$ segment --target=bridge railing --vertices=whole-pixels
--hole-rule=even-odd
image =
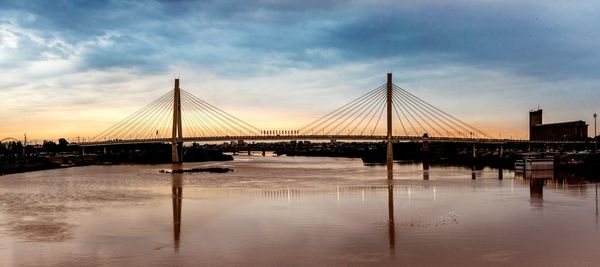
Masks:
[[[188,142],[206,142],[229,141],[246,140],[269,141],[298,140],[343,140],[350,141],[354,140],[359,141],[382,141],[386,140],[386,135],[308,135],[299,134],[283,135],[277,134],[275,135],[245,135],[199,136],[185,137],[177,141]],[[469,143],[494,143],[498,144],[505,143],[520,143],[543,144],[555,144],[568,143],[572,144],[581,143],[586,143],[586,141],[533,141],[521,139],[505,139],[483,138],[444,137],[403,136],[392,136],[393,141],[411,141],[420,142],[424,141],[433,142],[446,142]],[[169,143],[173,140],[170,138],[147,138],[143,139],[117,139],[88,142],[70,143],[73,145],[87,146],[104,145],[132,144],[149,143]]]

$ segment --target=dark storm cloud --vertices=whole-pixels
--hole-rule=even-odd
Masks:
[[[331,46],[342,50],[346,58],[366,59],[392,57],[405,57],[418,56],[427,63],[435,62],[439,64],[454,63],[463,63],[496,69],[502,69],[528,75],[555,77],[567,75],[595,75],[600,65],[598,54],[593,47],[599,44],[598,31],[592,25],[600,25],[599,17],[588,17],[590,24],[573,25],[547,14],[544,8],[525,4],[514,6],[506,6],[497,4],[458,6],[435,5],[418,7],[413,9],[400,9],[374,14],[367,14],[332,30],[326,42]],[[580,46],[582,39],[591,41],[589,45]],[[569,31],[573,29],[583,30],[581,34]]]
[[[14,13],[20,18],[33,13],[35,20],[18,19],[19,26],[26,29],[34,29],[48,36],[56,35],[72,46],[83,45],[81,68],[100,69],[116,67],[133,68],[149,72],[165,71],[173,61],[210,67],[220,72],[235,70],[238,74],[254,75],[266,63],[282,67],[309,67],[316,68],[355,62],[372,62],[383,59],[400,59],[397,64],[410,64],[416,67],[433,64],[464,64],[544,78],[587,77],[596,75],[600,67],[598,51],[600,16],[588,16],[599,7],[584,5],[580,8],[563,8],[559,2],[501,2],[461,1],[451,4],[433,1],[381,2],[372,4],[360,1],[310,1],[16,1],[0,4],[4,13]],[[45,50],[64,57],[64,49],[29,46],[23,56],[30,58],[34,49]],[[108,45],[84,45],[103,36]]]

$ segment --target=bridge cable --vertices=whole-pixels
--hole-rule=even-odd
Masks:
[[[249,131],[252,132],[256,132],[254,133],[260,132],[260,129],[259,129],[248,123],[228,113],[209,103],[199,98],[198,98],[187,92],[186,92],[191,98],[200,102],[207,106],[211,109],[218,111],[221,115],[227,118],[231,121],[236,123],[239,127],[243,127]]]
[[[341,128],[337,134],[339,134],[345,130],[349,127],[351,127],[354,122],[359,118],[362,117],[365,111],[369,110],[369,108],[377,103],[385,93],[382,91],[379,95],[375,96],[370,102],[364,105],[358,109],[351,115],[346,119],[344,121],[353,117],[355,118],[349,122],[342,128]],[[354,128],[354,129],[365,119],[364,116]],[[353,132],[349,130],[348,135],[349,135]],[[354,117],[354,113],[355,115],[356,113],[360,113],[355,117]]]
[[[233,127],[227,123],[224,123],[220,118],[218,114],[212,110],[199,103],[192,97],[186,94],[189,98],[187,99],[189,100],[188,105],[193,106],[191,107],[198,111],[202,114],[206,116],[208,122],[214,125],[214,129],[223,136],[228,136],[230,131],[229,127]]]
[[[196,105],[206,112],[204,113],[206,114],[213,117],[212,121],[216,122],[215,123],[220,125],[225,133],[225,135],[235,135],[237,131],[241,132],[238,127],[237,129],[234,122],[232,126],[232,124],[231,120],[229,120],[223,117],[223,115],[219,113],[219,112],[202,105],[201,103],[194,103],[194,105]]]
[[[396,115],[397,116],[403,130],[405,134],[405,136],[409,136],[409,135],[400,116],[398,112],[396,103],[392,102],[392,106]]]
[[[344,105],[343,108],[340,108],[329,115],[323,117],[316,121],[323,120],[318,123],[313,122],[314,125],[307,131],[313,132],[317,128],[317,132],[322,129],[323,133],[328,126],[338,120],[341,114],[345,114],[349,111],[353,109],[358,105],[360,105],[368,99],[377,94],[379,89],[381,89],[382,87],[372,91],[368,94],[356,99],[348,104]],[[322,126],[326,124],[326,126]],[[307,128],[306,127],[301,128]]]
[[[132,135],[136,134],[143,129],[143,125],[146,124],[147,120],[152,117],[152,116],[161,105],[164,105],[161,103],[154,107],[155,108],[150,109],[143,114],[145,115],[140,116],[138,119],[131,123],[128,127],[123,129],[123,139],[128,139],[133,136]],[[162,101],[167,103],[171,100],[166,99]]]
[[[129,138],[127,137],[128,133],[130,136],[131,132],[129,131],[134,131],[140,128],[137,128],[137,124],[138,125],[144,121],[148,116],[148,114],[152,113],[157,108],[155,107],[163,104],[161,103],[167,102],[169,101],[169,97],[165,97],[161,102],[154,105],[150,108],[149,108],[142,113],[140,113],[138,117],[133,118],[121,127],[115,131],[111,133],[117,139],[121,139],[121,140]]]
[[[375,117],[377,117],[378,112],[380,109],[381,107],[382,113],[385,108],[386,100],[387,99],[383,98],[381,99],[380,99],[379,103],[375,109],[375,111],[365,126],[361,131],[360,135],[364,135],[363,134],[367,129]],[[377,123],[375,126],[375,130],[376,129]]]
[[[366,93],[346,104],[329,113],[310,123],[298,129],[299,132],[305,132],[309,133],[314,131],[315,128],[320,127],[319,125],[326,122],[339,113],[344,111],[348,108],[352,106],[357,102],[361,101],[365,98],[370,96],[376,93],[380,90],[386,86],[384,84]]]
[[[171,101],[165,101],[164,103],[151,112],[143,120],[146,125],[140,128],[136,127],[139,130],[133,132],[128,136],[126,138],[132,137],[136,139],[141,139],[145,136],[143,135],[148,136],[146,133],[147,130],[152,130],[148,128],[152,126],[156,123],[155,121],[154,123],[150,120],[149,124],[147,119],[152,119],[156,116],[164,115],[165,112],[163,112],[164,109],[169,107],[169,105],[173,102]],[[157,121],[159,120],[154,120]]]
[[[196,112],[192,110],[182,103],[182,117],[183,117],[189,121],[191,135],[190,133],[188,137],[192,137],[207,136],[211,135],[208,131],[207,127],[202,120],[197,118],[196,116],[197,116]],[[188,124],[187,122],[186,125]]]
[[[405,99],[417,113],[420,118],[422,118],[427,125],[432,128],[433,128],[435,132],[439,134],[439,136],[444,136],[437,129],[437,128],[432,126],[429,122],[430,121],[431,121],[436,124],[439,128],[441,128],[446,132],[448,132],[446,128],[442,126],[436,121],[434,120],[418,106],[411,100],[405,98]],[[427,120],[424,119],[423,118],[423,116],[427,118]],[[398,98],[402,98],[401,94]]]
[[[406,114],[400,105],[402,104],[396,102],[399,102],[397,101],[393,101],[393,106],[397,114],[398,112],[399,111],[395,108],[398,106],[398,110],[399,108],[401,114],[405,117],[406,121],[413,130],[416,136],[419,136],[419,134],[415,127],[407,116]],[[406,133],[408,135],[409,135],[407,131]],[[397,115],[400,117],[398,113]]]
[[[224,134],[220,132],[218,126],[216,126],[208,116],[205,111],[201,110],[194,110],[192,106],[192,108],[188,108],[186,103],[186,110],[193,110],[189,112],[191,113],[194,118],[194,120],[196,120],[200,122],[205,128],[208,136],[215,136],[224,135]]]
[[[411,111],[412,111],[420,118],[421,122],[425,123],[429,128],[427,129],[431,129],[439,136],[444,136],[438,130],[438,129],[432,126],[427,119],[423,118],[424,115],[414,106],[414,103],[408,99],[398,98],[402,100],[400,101],[405,101],[405,102]],[[431,134],[433,132],[429,131],[427,131]]]
[[[227,117],[228,114],[224,112],[219,109],[214,108],[214,106],[207,105],[207,103],[203,101],[197,101],[200,99],[192,98],[191,97],[191,101],[196,105],[204,110],[208,114],[206,115],[211,115],[216,123],[222,125],[224,130],[226,134],[230,133],[235,136],[238,131],[241,135],[243,131],[239,128],[242,128],[252,133],[253,131],[248,129],[243,125]]]
[[[112,136],[112,132],[116,129],[119,129],[120,126],[123,125],[127,124],[130,119],[135,117],[144,112],[150,106],[154,105],[154,103],[158,101],[162,101],[162,98],[166,96],[166,94],[154,100],[153,102],[139,110],[138,110],[129,116],[117,123],[113,125],[99,134],[92,138],[92,140],[98,140],[102,137],[105,138],[111,134]]]
[[[158,106],[163,104],[161,103],[168,102],[169,100],[169,96],[165,96],[162,101],[145,110],[145,111],[134,118],[131,119],[124,124],[118,129],[115,129],[115,131],[111,132],[111,136],[112,135],[117,139],[124,140],[122,139],[127,139],[126,135],[128,134],[130,130],[135,130],[137,126],[140,122],[144,121],[148,114],[154,111],[157,107]]]
[[[444,127],[439,124],[438,121],[449,127],[454,131],[460,136],[462,135],[462,131],[461,131],[454,127],[455,126],[461,128],[451,121],[449,121],[442,116],[437,112],[419,102],[415,102],[418,108],[423,111],[435,118],[434,123],[436,123],[439,127],[443,128],[446,132],[450,133],[450,131]],[[396,93],[396,90],[395,93],[399,94],[399,97],[402,96],[410,98],[410,96],[407,96],[403,94],[399,89]]]
[[[188,104],[185,106],[192,106],[190,107],[194,110],[200,111],[197,113],[205,117],[207,122],[212,125],[212,127],[216,134],[216,136],[220,135],[222,136],[226,136],[228,135],[228,131],[226,126],[222,123],[214,113],[214,112],[199,104],[194,101],[192,97],[188,99]]]
[[[411,112],[408,106],[403,100],[396,98],[396,100],[404,110],[412,119],[419,127],[422,132],[422,133],[417,132],[416,129],[417,128],[414,128],[416,136],[419,136],[427,132],[427,128],[426,130],[421,124],[418,119],[417,120],[413,114],[415,112]],[[393,94],[392,97],[394,97]]]
[[[207,108],[207,110],[211,112],[216,118],[221,120],[229,126],[232,130],[242,132],[241,128],[248,132],[245,134],[250,133],[250,135],[255,134],[259,134],[257,133],[261,131],[259,129],[222,110],[186,92],[186,95],[190,97],[190,100],[198,105],[201,105]]]
[[[149,109],[154,107],[157,103],[161,103],[170,94],[172,94],[172,90],[154,100],[149,104],[138,110],[124,119],[110,127],[91,139],[98,141],[102,138],[106,139],[107,137],[111,137],[115,131],[119,129],[123,126],[128,124],[130,120],[134,119],[144,113]]]
[[[418,97],[411,93],[405,90],[400,87],[396,86],[397,87],[403,92],[408,95],[416,99],[422,103],[436,110],[442,114],[443,114],[453,120],[467,127],[473,132],[479,133],[481,135],[488,138],[493,139],[493,137],[468,124],[468,123],[462,121],[451,115],[432,105]]]
[[[382,116],[383,112],[385,109],[385,105],[384,105],[379,116],[374,128],[373,129],[372,133],[370,134],[373,135],[374,135],[374,134],[376,130],[380,120]]]
[[[211,129],[207,126],[207,130],[209,130],[213,129],[212,130],[211,136],[224,136],[228,134],[222,132],[221,129],[222,130],[220,126],[221,124],[216,123],[211,112],[207,111],[208,110],[204,107],[195,103],[195,102],[190,99],[185,99],[190,103],[185,105],[187,106],[191,106],[190,110],[194,110],[198,112],[196,112],[191,113],[201,122],[205,121],[206,123],[205,125],[209,126],[209,124]]]
[[[360,118],[362,115],[362,119],[349,131],[349,134],[353,134],[356,129],[357,128],[362,125],[364,120],[369,117],[369,114],[371,114],[379,104],[378,101],[373,101],[369,107],[362,112],[361,113],[359,116]],[[368,111],[367,110],[369,111],[363,116],[364,111]],[[379,102],[381,102],[380,100]]]
[[[373,102],[377,102],[372,100],[378,100],[381,96],[383,96],[384,92],[383,91],[378,94],[375,95],[366,101],[366,103],[352,110],[351,115],[350,113],[347,117],[345,116],[347,113],[343,115],[344,120],[341,121],[332,128],[332,132],[333,131],[341,125],[351,118],[360,111],[365,109],[369,107],[372,101]],[[336,134],[340,133],[348,127],[348,125],[352,124],[355,120],[356,118],[355,119],[350,121],[345,127],[341,128],[340,129]]]
[[[344,109],[339,109],[333,114],[326,119],[312,127],[309,131],[313,131],[317,128],[317,133],[320,129],[324,133],[326,129],[357,107],[362,105],[366,102],[370,101],[374,96],[378,95],[380,91],[385,87],[382,86],[377,89],[373,90],[368,94],[354,100],[351,105],[345,105]],[[321,118],[328,117],[326,116]],[[306,127],[301,128],[307,128]]]
[[[151,134],[153,132],[162,121],[168,118],[169,117],[165,117],[171,114],[168,111],[168,107],[173,104],[171,104],[171,101],[167,101],[164,105],[160,106],[156,114],[158,118],[154,120],[147,124],[145,128],[142,131],[142,133],[136,135],[135,138],[139,139],[143,139],[146,136],[153,136],[151,135],[147,135],[143,134],[148,130]],[[153,139],[159,138],[158,137],[158,135],[156,134]]]

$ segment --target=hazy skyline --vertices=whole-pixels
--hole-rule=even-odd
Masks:
[[[95,135],[172,88],[174,77],[182,78],[180,87],[262,129],[295,129],[315,119],[384,83],[386,72],[393,72],[395,83],[449,113],[495,136],[527,138],[528,110],[539,107],[544,109],[544,122],[584,120],[593,128],[592,114],[599,111],[600,35],[600,3],[579,0],[576,4],[558,1],[433,1],[309,1],[300,2],[254,1],[7,1],[0,3],[0,98],[2,102],[0,138],[12,136],[20,139],[25,131],[33,139]]]

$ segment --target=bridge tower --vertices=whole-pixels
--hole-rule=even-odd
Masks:
[[[179,83],[179,79],[175,79],[174,90],[173,115],[172,138],[171,142],[172,148],[172,161],[176,163],[183,161],[183,137],[182,128],[181,105],[181,101]]]
[[[393,97],[392,91],[393,87],[392,82],[392,73],[387,73],[387,89],[386,87],[387,94],[386,98],[387,102],[387,148],[387,166],[388,180],[393,179],[393,153],[392,132],[392,108],[393,100],[392,95]]]

